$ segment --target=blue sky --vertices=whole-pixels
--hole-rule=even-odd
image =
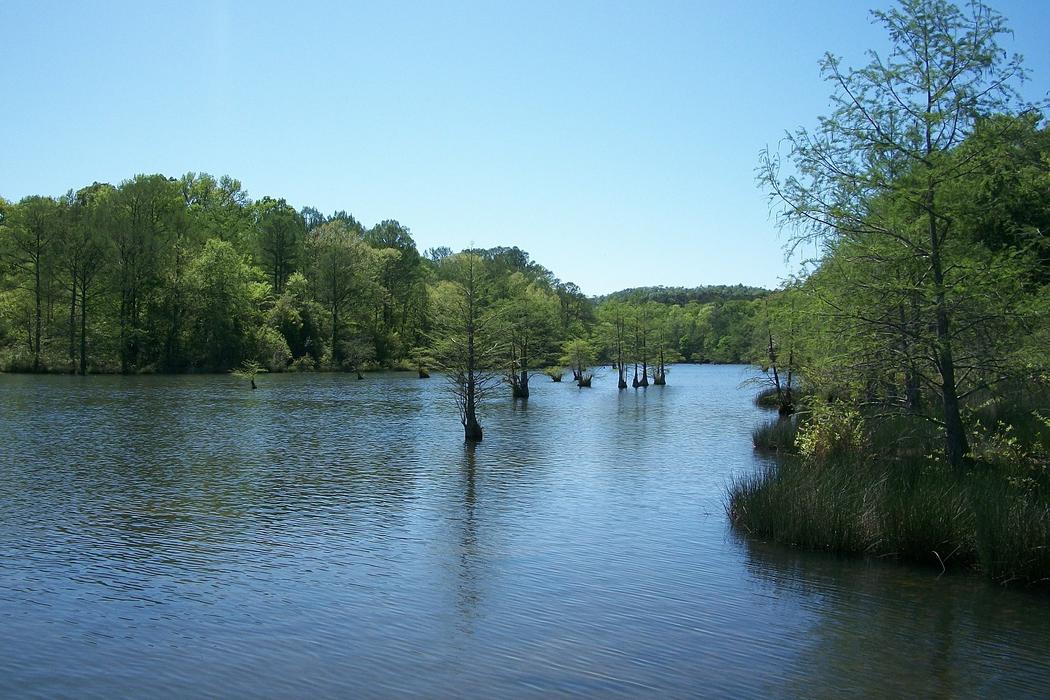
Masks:
[[[138,172],[228,174],[240,179],[252,197],[279,196],[298,206],[348,210],[367,225],[392,217],[410,227],[419,246],[518,245],[558,275],[595,294],[631,286],[742,283],[773,286],[790,271],[753,171],[761,148],[826,111],[828,87],[820,80],[817,62],[826,49],[860,65],[864,48],[883,48],[884,36],[870,24],[865,2],[531,2],[525,3],[177,2],[4,2],[0,6],[0,85],[0,196],[14,200],[29,194],[58,194],[97,180],[116,183]],[[1050,2],[993,2],[1016,32],[1005,48],[1024,54],[1033,78],[1025,90],[1030,98],[1044,97],[1050,84],[1050,52],[1045,48]]]

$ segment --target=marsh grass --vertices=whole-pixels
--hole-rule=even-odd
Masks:
[[[755,429],[755,446],[781,450],[778,463],[762,471],[739,478],[728,490],[725,505],[732,524],[749,534],[796,547],[826,551],[843,555],[870,555],[923,563],[941,572],[953,569],[977,569],[999,583],[1050,586],[1050,480],[1045,463],[1036,458],[1011,456],[1006,460],[973,462],[964,475],[958,475],[935,458],[921,454],[932,433],[925,428],[889,422],[871,426],[865,454],[836,453],[823,460],[807,459],[781,447],[798,432],[797,422],[774,421]],[[1032,428],[1031,434],[1042,440],[1041,428]]]
[[[1033,583],[1045,586],[1050,585],[1050,500],[1044,491],[1030,489],[987,474],[977,476],[974,481],[981,486],[971,489],[971,503],[976,525],[976,551],[983,570],[996,580],[1005,583]]]
[[[752,439],[754,447],[758,449],[772,451],[789,451],[794,448],[799,424],[797,416],[775,418],[755,428],[752,432]]]

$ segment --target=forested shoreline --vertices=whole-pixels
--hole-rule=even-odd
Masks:
[[[767,290],[742,286],[631,289],[602,298],[587,297],[574,283],[564,282],[516,246],[453,253],[448,247],[419,251],[408,228],[391,219],[367,228],[345,210],[325,216],[310,206],[297,210],[284,200],[266,197],[253,201],[235,178],[189,173],[178,178],[139,174],[116,185],[95,183],[59,197],[31,196],[14,203],[0,200],[0,371],[76,373],[225,372],[251,361],[270,371],[343,370],[420,366],[432,352],[441,292],[457,255],[476,254],[484,265],[486,305],[501,311],[505,329],[522,324],[511,316],[524,314],[532,328],[532,369],[560,364],[567,342],[586,343],[589,362],[609,361],[614,350],[609,328],[613,316],[621,324],[620,359],[645,365],[658,356],[693,362],[750,362],[755,320]]]

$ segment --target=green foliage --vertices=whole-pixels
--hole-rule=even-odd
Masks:
[[[588,340],[580,338],[575,338],[564,343],[562,347],[562,354],[560,362],[582,373],[584,371],[594,364],[596,356],[595,348]]]
[[[783,169],[779,154],[764,153],[761,176],[792,235],[792,245],[813,242],[823,246],[803,279],[770,296],[757,324],[771,367],[782,367],[785,351],[807,390],[808,415],[803,416],[794,443],[798,452],[764,473],[743,478],[731,487],[726,508],[736,525],[784,543],[845,553],[891,555],[941,566],[976,566],[998,581],[1040,583],[1050,580],[1050,463],[1043,423],[1031,408],[1045,404],[1050,316],[1045,230],[1048,222],[1050,138],[1040,115],[1018,101],[1014,89],[1022,67],[995,44],[1006,29],[1003,19],[979,2],[965,12],[945,0],[905,0],[893,9],[872,14],[889,32],[891,50],[885,57],[871,52],[863,69],[845,69],[837,58],[826,55],[822,70],[835,88],[831,111],[814,131],[800,129],[786,138],[790,167]],[[789,431],[774,424],[755,431],[755,445],[782,445]]]
[[[799,453],[811,463],[824,464],[834,459],[864,461],[868,456],[869,445],[860,413],[856,408],[844,403],[816,403],[812,408],[812,413],[799,431],[796,441]]]
[[[185,293],[189,301],[188,345],[192,365],[213,370],[225,370],[238,364],[252,349],[249,344],[251,331],[260,321],[258,309],[268,292],[268,287],[257,281],[255,273],[244,258],[235,251],[231,242],[210,238],[198,255],[189,264],[185,281]]]
[[[481,256],[473,252],[464,252],[444,260],[443,278],[431,291],[431,305],[434,310],[433,358],[443,374],[447,388],[459,412],[467,442],[477,442],[483,438],[479,418],[482,406],[491,396],[501,377],[501,360],[506,357],[505,342],[501,332],[501,314],[494,295],[496,280],[491,265]]]
[[[255,359],[270,372],[280,372],[285,370],[292,359],[292,354],[284,337],[278,330],[270,326],[262,325],[255,328],[250,336],[251,352]]]
[[[624,289],[599,298],[599,304],[614,301],[637,303],[644,301],[653,301],[665,306],[685,306],[691,303],[702,304],[721,303],[737,300],[751,300],[769,295],[770,291],[763,288],[740,285],[712,285],[692,288],[656,286]]]
[[[725,363],[751,363],[755,356],[755,331],[761,300],[730,299],[704,303],[689,301],[686,305],[669,304],[640,297],[638,290],[627,290],[631,293],[609,295],[599,302],[597,308],[598,323],[595,327],[593,340],[602,357],[614,363],[619,355],[625,364],[658,361],[661,355],[665,364],[683,361]]]
[[[458,256],[445,247],[419,253],[408,227],[387,219],[368,229],[344,210],[327,215],[307,206],[298,212],[283,199],[266,197],[253,201],[235,178],[189,172],[178,179],[141,173],[115,186],[97,182],[58,198],[30,197],[18,203],[0,202],[0,371],[224,371],[252,358],[274,371],[286,368],[355,369],[364,365],[401,366],[420,348],[429,354],[441,310],[434,308],[435,290],[455,277]],[[620,291],[597,304],[572,283],[560,280],[516,246],[471,251],[484,265],[504,339],[505,356],[496,363],[515,381],[559,359],[564,343],[575,338],[591,344],[587,365],[611,355],[603,324],[598,322],[595,306],[620,304],[623,316],[621,360],[649,365],[654,375],[679,360],[738,362],[751,360],[749,341],[755,301],[767,292],[749,287],[653,288]]]
[[[255,233],[254,252],[260,268],[267,271],[270,283],[275,293],[281,294],[289,277],[296,272],[303,246],[306,229],[302,217],[282,199],[276,200],[267,197],[254,205]]]
[[[235,377],[249,381],[253,390],[255,387],[255,379],[258,374],[266,372],[268,370],[254,360],[246,360],[237,368],[230,371]]]
[[[760,176],[779,210],[780,222],[792,232],[792,246],[818,242],[823,248],[809,276],[790,294],[810,312],[796,325],[800,365],[807,384],[820,390],[847,393],[894,411],[923,414],[942,427],[945,458],[960,470],[970,446],[963,417],[968,399],[1008,379],[1044,374],[1045,357],[1024,339],[1049,321],[1041,304],[1047,279],[1045,231],[1048,138],[1037,112],[1020,102],[1015,88],[1024,73],[1017,57],[1009,57],[995,42],[1008,31],[1001,16],[979,3],[964,11],[945,0],[905,0],[891,10],[873,12],[874,20],[888,31],[889,53],[870,53],[867,66],[846,69],[835,56],[825,55],[822,72],[834,87],[830,112],[815,130],[799,129],[785,138],[787,168],[778,153],[764,153]]]

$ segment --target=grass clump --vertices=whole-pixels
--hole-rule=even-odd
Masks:
[[[798,416],[790,416],[788,417],[779,417],[766,422],[755,428],[752,432],[752,441],[755,448],[770,451],[792,451],[795,447],[795,443],[798,432]]]
[[[964,473],[955,472],[935,456],[928,441],[935,433],[904,419],[879,422],[867,420],[844,405],[817,407],[799,424],[797,420],[769,422],[754,431],[755,447],[778,449],[781,456],[777,463],[759,472],[739,478],[729,488],[725,508],[735,526],[752,535],[789,545],[847,555],[872,555],[928,564],[944,572],[950,569],[976,569],[999,583],[1050,586],[1050,458],[1044,448],[1046,422],[1026,427],[1023,441],[1006,425],[973,428],[971,461]]]
[[[863,527],[864,497],[865,490],[856,475],[844,470],[817,467],[818,474],[811,473],[798,458],[789,458],[759,473],[740,478],[732,485],[727,504],[727,510],[733,523],[753,535],[770,538],[776,541],[808,549],[820,549],[839,553],[868,551],[870,542]]]

